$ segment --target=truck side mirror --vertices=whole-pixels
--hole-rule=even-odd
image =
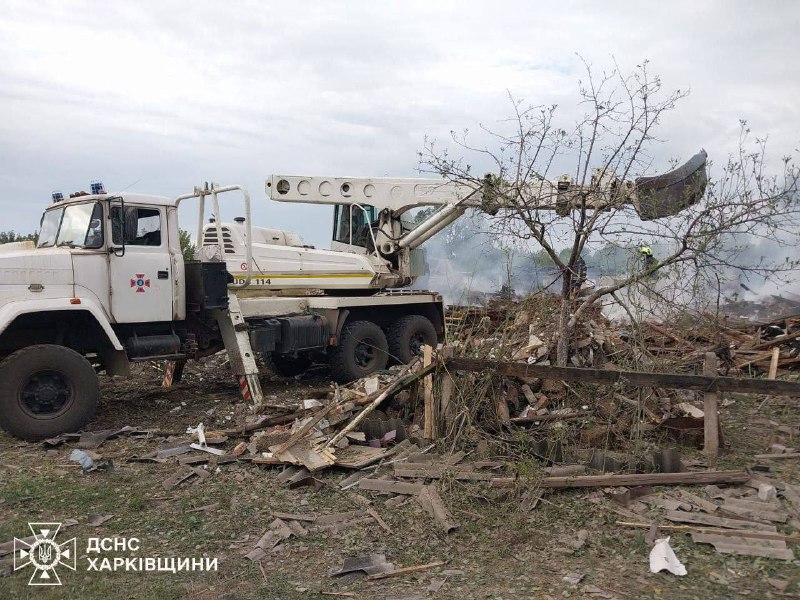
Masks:
[[[108,251],[118,257],[123,257],[125,253],[126,210],[124,200],[122,197],[109,198],[109,200],[119,200],[119,205],[109,205],[111,228],[111,242],[108,247]],[[115,246],[116,243],[120,243],[122,246]]]

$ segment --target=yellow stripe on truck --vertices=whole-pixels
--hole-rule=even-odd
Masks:
[[[250,275],[254,278],[258,277],[271,278],[324,278],[367,278],[372,279],[373,275],[371,274],[355,274],[351,273],[335,274],[322,274],[318,273],[310,274],[283,274],[261,273],[253,273]],[[234,275],[242,278],[246,277],[246,272],[235,272]]]

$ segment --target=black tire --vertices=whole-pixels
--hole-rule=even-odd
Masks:
[[[304,373],[314,363],[309,356],[301,354],[295,357],[273,353],[267,358],[268,367],[276,374],[283,377],[293,377]]]
[[[390,355],[393,360],[401,364],[407,364],[420,354],[423,345],[429,345],[434,348],[438,345],[438,338],[435,327],[431,321],[422,315],[410,315],[400,319],[390,326],[387,332],[387,337]]]
[[[71,349],[55,345],[38,345],[22,349],[10,355],[0,365],[0,426],[13,436],[29,441],[36,441],[79,430],[91,419],[95,412],[100,395],[99,384],[94,368],[84,357]]]
[[[358,379],[385,368],[388,361],[388,344],[384,333],[378,325],[370,321],[354,321],[343,328],[338,345],[329,352],[329,363],[332,375],[337,382],[344,383]]]

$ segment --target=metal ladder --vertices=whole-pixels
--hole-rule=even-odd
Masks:
[[[227,352],[232,370],[237,377],[242,395],[245,401],[252,402],[255,408],[260,407],[264,400],[262,390],[260,385],[258,368],[250,342],[248,326],[242,314],[239,302],[235,293],[228,292],[228,310],[217,309],[212,313],[219,325],[225,348]]]

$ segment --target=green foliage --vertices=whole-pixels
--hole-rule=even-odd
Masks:
[[[629,265],[632,255],[630,250],[611,243],[608,243],[589,256],[584,256],[588,267],[599,269],[602,274],[617,274],[626,273],[629,269]]]
[[[30,240],[32,241],[36,241],[39,232],[35,232],[30,234],[19,234],[13,231],[7,231],[5,232],[0,232],[0,244],[10,243]]]
[[[550,268],[554,267],[554,263],[552,259],[548,253],[543,249],[538,249],[540,250],[530,253],[530,260],[536,267],[541,268]]]
[[[179,239],[184,261],[191,261],[195,259],[195,253],[196,249],[194,245],[192,244],[190,234],[186,231],[180,228],[179,233]]]

